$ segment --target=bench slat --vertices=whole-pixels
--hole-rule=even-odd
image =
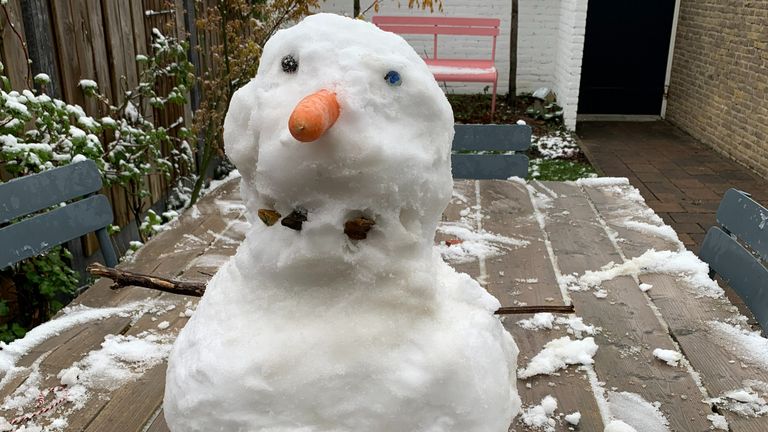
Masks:
[[[102,189],[102,179],[97,167],[93,161],[88,160],[57,168],[31,176],[17,178],[0,185],[0,223],[4,223],[14,219],[71,199],[92,193]]]
[[[525,151],[530,147],[532,131],[530,126],[526,125],[462,125],[458,124],[454,126],[455,128],[455,135],[453,141],[453,151],[467,150],[472,151]]]
[[[742,241],[749,245],[762,259],[768,261],[768,210],[742,192],[732,188],[726,191],[717,211],[717,220],[725,229],[734,234]]]
[[[525,154],[499,155],[487,154],[483,155],[475,154],[452,154],[452,169],[453,177],[457,179],[506,179],[513,176],[524,178],[528,175],[528,158]]]
[[[433,26],[398,25],[379,24],[378,26],[383,30],[399,34],[426,34],[433,35],[437,34],[450,35],[499,36],[499,28],[467,27],[455,27]]]
[[[100,229],[111,223],[113,219],[112,211],[107,197],[99,194],[84,199],[8,226],[0,229],[0,270],[21,260],[41,254],[55,246],[83,235]]]
[[[734,291],[741,297],[752,312],[764,331],[768,332],[768,269],[761,264],[759,260],[734,239],[718,227],[711,227],[707,233],[699,254],[702,260],[708,263],[711,269],[723,278]]]
[[[496,27],[500,27],[500,20],[493,18],[467,18],[445,17],[424,17],[402,16],[374,16],[371,21],[375,24],[415,25],[434,25],[457,26],[475,26]]]

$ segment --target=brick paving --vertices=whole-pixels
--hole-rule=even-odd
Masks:
[[[577,132],[587,156],[601,175],[620,177],[627,177],[634,186],[638,188],[649,206],[676,230],[680,238],[691,251],[697,252],[708,228],[715,224],[715,213],[721,197],[728,188],[734,187],[752,194],[759,203],[768,204],[768,182],[750,170],[717,153],[666,121],[649,122],[583,122],[578,125]]]

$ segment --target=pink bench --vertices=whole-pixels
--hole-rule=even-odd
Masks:
[[[474,18],[418,17],[406,16],[374,16],[371,21],[380,28],[384,30],[399,34],[430,34],[434,36],[432,57],[426,57],[425,61],[438,81],[457,82],[477,82],[493,84],[491,111],[491,119],[494,114],[498,76],[498,72],[495,66],[496,40],[499,33],[500,19]],[[492,46],[490,59],[466,59],[444,58],[438,57],[438,35],[483,36],[492,38]]]

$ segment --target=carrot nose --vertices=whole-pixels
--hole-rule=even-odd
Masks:
[[[340,108],[335,93],[323,89],[303,98],[294,109],[289,119],[289,130],[293,137],[299,141],[304,142],[311,142],[317,140],[335,123],[339,116],[340,112]]]

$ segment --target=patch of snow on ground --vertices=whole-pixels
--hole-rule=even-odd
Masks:
[[[677,366],[679,362],[682,358],[682,354],[676,351],[658,348],[653,350],[653,356],[660,360],[665,362],[671,366]]]
[[[729,430],[729,426],[727,421],[725,417],[719,414],[711,414],[707,415],[707,419],[712,423],[712,428],[719,430],[725,430],[725,431]]]
[[[566,325],[568,333],[573,335],[580,339],[583,334],[595,335],[599,328],[597,328],[593,325],[584,324],[582,317],[571,316],[573,317],[556,317],[555,323],[561,325]]]
[[[40,356],[32,366],[27,379],[11,394],[4,399],[0,409],[16,413],[25,425],[17,429],[2,427],[9,422],[0,416],[0,431],[9,430],[21,431],[26,430],[53,431],[61,430],[67,427],[69,415],[83,408],[88,400],[94,396],[98,397],[101,389],[113,390],[139,377],[147,370],[159,364],[167,358],[170,352],[175,335],[168,334],[158,335],[151,332],[143,332],[135,336],[117,335],[106,335],[100,349],[91,351],[68,368],[63,369],[56,375],[61,385],[49,388],[41,387],[43,380],[38,368],[41,361],[45,359],[46,355]],[[47,412],[39,411],[51,407]]]
[[[614,417],[632,427],[638,431],[647,432],[669,432],[668,421],[659,409],[660,405],[658,402],[650,403],[641,396],[637,394],[629,392],[607,392],[607,396],[611,413]]]
[[[626,219],[623,222],[624,227],[636,231],[652,236],[659,237],[675,243],[681,243],[676,233],[672,227],[664,224],[656,225],[645,222]]]
[[[462,243],[451,245],[440,244],[436,246],[445,260],[454,263],[460,263],[469,262],[479,259],[485,259],[501,255],[508,249],[527,246],[530,242],[524,240],[516,239],[497,234],[491,233],[484,230],[474,230],[471,224],[464,222],[444,222],[438,227],[438,231],[444,234],[455,237],[461,240]]]
[[[714,329],[720,341],[733,348],[733,352],[741,359],[757,365],[768,371],[768,339],[761,336],[760,332],[752,332],[733,325],[717,321],[709,321],[710,327]]]
[[[79,370],[77,382],[82,384],[89,388],[113,390],[118,387],[141,376],[148,369],[158,364],[166,358],[170,352],[175,335],[158,335],[148,332],[143,332],[136,336],[114,335],[107,335],[101,345],[100,349],[91,351],[81,360],[71,366]],[[66,369],[62,373],[62,379],[66,374]]]
[[[594,178],[586,178],[578,179],[572,182],[567,182],[565,183],[573,184],[581,186],[602,187],[609,186],[621,186],[630,184],[628,179],[623,177],[598,177]]]
[[[759,417],[768,414],[768,405],[765,399],[753,387],[761,387],[764,396],[768,386],[764,383],[752,381],[753,382],[746,382],[745,388],[729,391],[718,397],[707,399],[705,402],[716,405],[720,408],[724,409],[743,416],[752,417]]]
[[[90,308],[82,305],[72,308],[64,308],[64,315],[42,324],[27,332],[25,336],[10,343],[0,342],[0,372],[7,372],[14,368],[16,361],[35,347],[48,339],[74,327],[88,322],[97,321],[114,316],[140,316],[157,306],[157,301],[151,300],[143,300],[115,307],[101,308]]]
[[[580,149],[574,138],[566,134],[535,136],[532,139],[532,146],[537,148],[543,159],[570,159],[580,153]]]
[[[567,327],[567,332],[574,335],[580,339],[583,334],[593,335],[597,332],[595,326],[591,325],[586,325],[581,317],[556,317],[551,313],[544,312],[535,314],[531,318],[518,321],[519,326],[527,330],[537,331],[543,329],[550,330],[557,327],[553,324],[564,325]]]
[[[672,275],[689,285],[702,295],[715,298],[721,297],[724,293],[717,283],[708,276],[709,266],[688,250],[682,251],[658,251],[651,249],[642,255],[631,259],[621,264],[617,264],[612,262],[597,271],[588,270],[582,276],[578,277],[570,284],[569,289],[577,291],[599,288],[602,283],[620,276],[636,276],[652,273],[660,273]]]
[[[614,420],[605,426],[604,432],[639,432],[629,425],[622,421],[618,420]]]
[[[570,414],[565,415],[564,420],[568,423],[574,426],[578,426],[580,422],[581,418],[581,413],[578,411],[575,412]]]
[[[524,379],[538,375],[549,374],[565,368],[569,365],[579,364],[586,365],[594,363],[593,359],[598,347],[591,336],[582,340],[573,340],[568,336],[553,340],[547,343],[541,351],[532,358],[527,367],[518,370],[518,379]]]
[[[527,426],[538,430],[542,430],[548,432],[552,432],[555,430],[556,422],[553,415],[557,407],[557,400],[549,394],[542,399],[541,404],[527,408],[522,414],[520,420]]]
[[[518,321],[518,325],[523,328],[529,330],[552,329],[555,317],[552,313],[548,313],[537,313],[531,318]]]

